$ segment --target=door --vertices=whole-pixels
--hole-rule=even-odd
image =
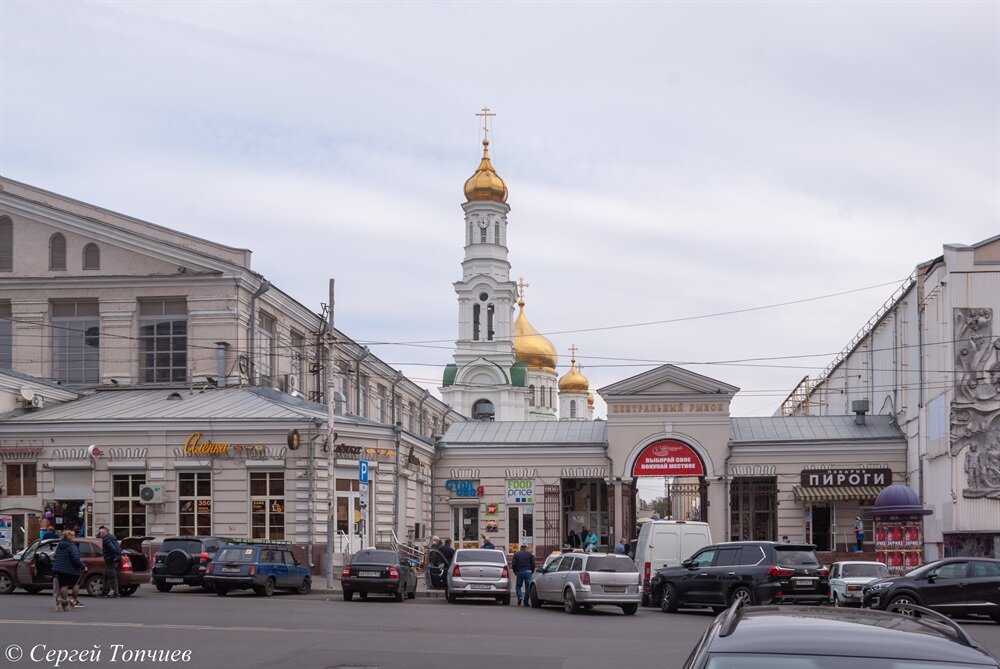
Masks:
[[[967,592],[966,613],[974,613],[995,616],[1000,612],[1000,562],[979,560],[971,562],[971,573]]]
[[[677,589],[680,599],[691,602],[711,602],[711,594],[713,587],[711,583],[714,579],[712,568],[717,552],[715,548],[703,550],[695,554],[684,575],[679,580]]]
[[[353,554],[364,547],[365,543],[366,530],[365,525],[362,521],[362,503],[360,489],[360,484],[357,480],[338,478],[336,482],[336,522],[337,552]]]
[[[926,574],[926,582],[918,585],[920,595],[925,606],[939,610],[945,613],[951,612],[960,613],[966,604],[966,591],[969,584],[968,572],[969,562],[964,560],[942,564]]]
[[[816,545],[816,551],[830,551],[830,541],[831,519],[829,506],[812,506],[812,543]]]
[[[735,585],[739,582],[738,569],[742,547],[720,547],[713,566],[709,569],[710,575],[709,586],[706,592],[707,601],[715,602],[721,604],[727,604],[729,593]]]
[[[508,506],[508,549],[510,553],[516,552],[522,544],[527,545],[529,550],[533,549],[534,541],[534,523],[532,506]]]

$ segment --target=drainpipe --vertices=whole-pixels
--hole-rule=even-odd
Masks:
[[[607,461],[608,468],[607,473],[607,485],[609,489],[613,490],[614,483],[613,472],[613,461],[610,455],[609,449],[609,445],[605,439],[603,447],[605,457]],[[613,546],[612,542],[614,541],[611,530],[612,530],[610,524],[615,520],[609,516],[608,538],[609,546]],[[622,529],[620,526],[618,529],[620,535],[623,536]],[[620,510],[616,508],[616,512]],[[607,500],[605,502],[607,505]]]
[[[308,510],[308,529],[307,553],[308,563],[310,570],[315,566],[313,558],[314,546],[314,514],[315,502],[314,493],[315,471],[315,443],[324,435],[316,428],[321,422],[318,418],[313,418],[309,420],[312,428],[316,430],[316,434],[309,439],[310,448],[307,468],[308,482],[308,497],[309,501]]]
[[[724,508],[725,522],[725,536],[724,541],[729,541],[732,537],[732,533],[731,518],[732,514],[731,509],[732,504],[729,471],[729,465],[732,454],[732,442],[728,444],[728,452],[724,462],[724,488],[725,504]],[[736,540],[742,540],[740,537]],[[705,517],[708,517],[706,512]]]
[[[255,293],[252,295],[250,303],[249,344],[248,348],[249,352],[249,357],[247,367],[250,377],[250,385],[256,385],[255,364],[255,346],[256,324],[256,306],[258,298],[270,289],[271,285],[267,279],[263,279]]]
[[[399,454],[401,424],[397,419],[396,389],[403,376],[402,372],[397,370],[392,382],[390,391],[391,395],[391,409],[393,422],[394,444],[394,470],[395,480],[393,500],[394,505],[393,514],[393,526],[398,539],[400,534],[399,517],[399,489],[401,480],[400,471],[400,452]]]

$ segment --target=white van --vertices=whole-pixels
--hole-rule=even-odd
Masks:
[[[650,580],[658,570],[668,566],[678,566],[702,547],[713,543],[709,526],[707,522],[663,520],[650,520],[641,525],[635,549],[634,561],[643,575],[642,606],[649,606],[649,594]]]

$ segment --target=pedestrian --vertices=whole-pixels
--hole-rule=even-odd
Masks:
[[[517,604],[527,606],[532,578],[533,573],[536,567],[535,557],[527,548],[526,544],[521,544],[519,549],[512,558],[511,565],[512,569],[516,575],[516,590]],[[522,591],[522,585],[525,587]]]
[[[481,535],[483,540],[483,544],[482,549],[495,549],[496,547],[489,538],[485,535]]]
[[[51,520],[45,517],[40,524],[40,540],[53,539],[58,539],[59,537],[52,524]]]
[[[115,598],[119,597],[118,568],[122,560],[122,552],[116,537],[109,531],[107,527],[102,525],[99,529],[98,534],[102,541],[102,552],[104,563],[104,575],[101,596]]]
[[[51,561],[45,562],[42,558],[48,559],[48,554],[36,551],[36,565],[40,575],[47,570],[49,576],[53,578],[53,592],[54,602],[58,603],[59,599],[59,588],[51,571]],[[51,518],[51,510],[47,510],[48,515],[43,518],[40,523],[40,541],[56,539],[59,539],[59,535],[55,530]]]
[[[442,541],[438,535],[434,535],[431,539],[431,543],[429,549],[434,550],[439,549],[442,545]]]
[[[589,531],[584,540],[584,551],[587,553],[592,553],[596,548],[598,541],[597,535],[593,531]]]
[[[446,561],[446,564],[450,564],[453,559],[455,554],[455,550],[452,546],[452,541],[449,537],[444,540],[444,544],[439,550],[439,552]]]
[[[626,550],[625,539],[621,537],[618,542],[614,548],[614,554],[625,554]]]
[[[574,529],[571,529],[567,537],[567,544],[570,549],[577,548],[581,547],[581,540],[579,536]]]
[[[62,533],[62,537],[57,546],[53,561],[54,587],[58,585],[58,597],[56,603],[56,610],[64,612],[71,608],[71,602],[69,598],[69,592],[78,582],[82,574],[86,572],[86,567],[81,559],[79,549],[73,540],[75,536],[74,532],[67,530]]]
[[[859,515],[855,520],[854,527],[857,550],[857,552],[862,552],[865,532],[864,529],[864,524],[862,519]]]

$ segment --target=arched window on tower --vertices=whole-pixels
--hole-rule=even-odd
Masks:
[[[64,236],[60,233],[55,233],[50,237],[49,246],[49,269],[53,271],[66,271],[66,241]]]
[[[577,405],[576,400],[570,400],[570,418],[577,418]]]
[[[478,341],[480,338],[480,318],[481,310],[479,304],[475,304],[472,311],[473,317],[473,340]]]
[[[492,422],[495,416],[494,406],[493,403],[485,399],[480,399],[474,403],[472,411],[472,420]]]
[[[100,270],[100,249],[95,243],[88,243],[83,250],[83,264],[82,266],[84,270]]]
[[[548,404],[549,408],[554,406],[553,401],[553,388],[549,386],[548,391]]]
[[[473,243],[474,235],[474,224],[470,219],[469,224],[467,240],[467,244],[471,245]]]
[[[531,407],[535,406],[535,387],[532,383],[528,388],[528,406]]]
[[[495,333],[494,324],[494,319],[495,309],[494,305],[490,304],[487,308],[487,339],[493,342]]]
[[[496,245],[500,245],[500,225],[497,221],[494,228],[494,242]]]
[[[487,229],[485,228],[481,228],[480,233],[480,242],[482,243],[486,243],[487,241]]]
[[[0,272],[9,272],[13,271],[13,227],[11,219],[7,217],[0,217]]]

